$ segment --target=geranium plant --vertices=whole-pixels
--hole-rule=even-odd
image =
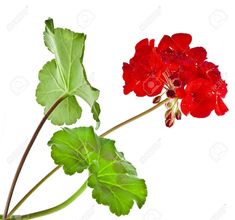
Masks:
[[[137,96],[146,96],[153,97],[154,106],[139,114],[111,128],[99,136],[92,126],[68,128],[65,125],[73,125],[81,118],[82,110],[77,100],[78,96],[89,105],[98,130],[100,122],[99,118],[100,112],[100,107],[97,101],[99,94],[99,90],[91,86],[87,78],[83,62],[86,35],[66,29],[55,28],[51,18],[45,21],[44,42],[49,51],[54,54],[54,59],[46,63],[39,72],[39,84],[36,91],[36,101],[44,107],[44,116],[35,131],[25,151],[18,167],[10,189],[2,219],[31,219],[54,213],[66,207],[79,197],[82,192],[88,187],[92,188],[92,197],[100,204],[108,206],[111,212],[117,216],[128,215],[135,202],[140,209],[144,205],[147,195],[147,188],[144,180],[138,177],[135,167],[125,159],[124,154],[118,151],[114,141],[105,138],[108,134],[129,123],[143,116],[165,104],[166,108],[165,120],[166,126],[171,127],[174,123],[175,119],[180,120],[182,116],[190,114],[195,117],[200,118],[207,117],[214,110],[217,115],[223,115],[229,110],[222,100],[227,92],[227,85],[221,77],[218,66],[206,60],[207,56],[206,50],[201,47],[190,48],[192,37],[188,34],[174,34],[172,37],[165,35],[156,47],[153,40],[144,39],[137,44],[134,56],[129,63],[123,63],[124,95],[134,91]],[[10,206],[15,187],[23,165],[40,131],[47,120],[56,125],[63,126],[60,130],[55,132],[48,142],[51,152],[51,156],[57,166],[51,171],[38,183],[9,211]],[[88,177],[73,195],[63,202],[56,206],[32,213],[15,214],[19,207],[29,198],[32,193],[61,167],[66,175],[73,175],[87,171]],[[163,94],[167,97],[162,100]]]

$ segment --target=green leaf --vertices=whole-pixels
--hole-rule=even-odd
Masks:
[[[135,201],[140,209],[145,202],[147,194],[146,186],[144,180],[138,178],[135,168],[130,163],[126,161],[123,155],[117,151],[114,145],[114,141],[106,139],[101,139],[101,146],[98,158],[92,164],[89,169],[91,174],[89,178],[88,184],[93,190],[92,194],[97,202],[110,207],[110,211],[118,216],[123,215],[127,215],[132,207]]]
[[[51,154],[53,159],[56,164],[63,166],[65,173],[71,175],[77,172],[81,173],[87,168],[89,172],[88,186],[93,188],[92,195],[94,199],[96,199],[97,203],[109,206],[111,212],[118,216],[123,215],[128,215],[135,201],[140,209],[145,202],[147,195],[147,188],[144,180],[137,177],[136,170],[132,164],[125,159],[123,154],[117,151],[114,141],[99,137],[94,133],[94,129],[91,127],[79,127],[81,128],[70,129],[66,128],[60,131],[56,132],[48,143],[51,148]]]
[[[98,127],[100,122],[99,118],[100,110],[99,104],[96,102],[99,95],[99,91],[91,86],[87,79],[83,63],[83,59],[86,35],[80,33],[76,33],[66,29],[58,28],[54,28],[53,21],[54,20],[50,19],[45,22],[46,25],[44,35],[44,42],[48,49],[55,55],[55,59],[45,64],[39,74],[39,78],[40,82],[37,88],[36,94],[37,102],[43,106],[45,106],[45,113],[60,97],[66,96],[67,98],[63,100],[53,112],[49,118],[53,124],[60,125],[66,124],[70,125],[76,122],[81,116],[82,110],[75,97],[80,97],[90,105],[93,117],[96,121]]]
[[[57,165],[62,165],[66,174],[71,175],[77,172],[79,173],[88,168],[92,158],[90,154],[92,154],[97,151],[98,153],[98,147],[97,149],[98,144],[97,142],[98,140],[94,132],[92,127],[87,128],[78,128],[72,129],[64,128],[63,130],[56,132],[48,143],[52,150],[51,155]]]

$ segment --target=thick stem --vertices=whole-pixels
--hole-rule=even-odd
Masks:
[[[136,120],[141,117],[153,111],[164,104],[168,101],[170,100],[168,98],[160,102],[149,109],[127,120],[113,127],[102,134],[99,136],[104,137],[112,132],[113,132],[123,126],[135,120]],[[46,179],[45,177],[30,190],[18,204],[14,207],[10,213],[9,212],[8,218],[17,210],[30,195],[43,183],[53,174],[62,166],[56,166],[51,172],[46,175]]]
[[[59,98],[50,108],[46,113],[39,124],[34,133],[23,155],[19,164],[12,182],[11,186],[6,203],[4,212],[3,216],[3,220],[6,220],[8,213],[11,201],[14,191],[17,181],[24,164],[27,157],[38,135],[41,129],[46,121],[50,115],[54,110],[67,96],[62,96],[64,97]]]
[[[72,203],[75,200],[84,192],[87,187],[87,179],[80,188],[70,197],[62,203],[54,207],[44,210],[38,212],[32,213],[26,215],[22,215],[21,218],[22,220],[31,219],[44,216],[50,214],[54,213],[66,207]]]

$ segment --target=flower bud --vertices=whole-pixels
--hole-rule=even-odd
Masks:
[[[172,101],[168,101],[165,105],[167,109],[171,109],[173,105],[173,102]]]
[[[175,79],[173,82],[173,85],[178,88],[179,87],[181,86],[181,81],[179,79]]]
[[[182,114],[180,110],[178,109],[175,113],[175,117],[177,120],[181,120]]]
[[[175,119],[175,115],[173,111],[171,110],[173,109],[170,109],[166,111],[165,116],[165,123],[167,127],[172,127],[174,123]]]
[[[166,111],[165,115],[165,119],[169,119],[173,118],[174,115],[172,109],[170,109]]]
[[[172,119],[166,119],[165,122],[166,126],[170,128],[171,127],[174,125],[174,118]]]
[[[166,93],[167,97],[171,98],[175,98],[176,94],[174,90],[168,90]]]
[[[161,101],[161,96],[156,96],[153,100],[153,104],[157,104],[158,103]]]

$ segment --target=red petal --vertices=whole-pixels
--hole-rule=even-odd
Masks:
[[[214,108],[214,102],[212,102],[208,101],[210,102],[198,103],[194,103],[191,108],[190,114],[194,117],[199,118],[203,118],[208,117],[213,110]]]
[[[181,106],[181,110],[183,113],[184,114],[187,116],[189,114],[191,105],[192,99],[190,96],[186,96],[186,97],[182,99]]]
[[[204,72],[210,71],[218,69],[218,66],[211,62],[205,61],[201,66],[201,68],[203,71]]]
[[[214,108],[214,104],[213,100],[211,103],[211,101],[200,103],[193,102],[193,101],[192,97],[188,96],[186,96],[186,97],[182,99],[181,105],[181,109],[184,114],[187,115],[190,113],[193,117],[200,118],[204,118],[210,115],[210,114]]]
[[[133,72],[131,65],[130,65],[127,63],[123,63],[123,68],[122,66],[123,72],[123,78],[125,82],[133,80],[132,79],[132,76],[131,78],[132,74],[132,70]]]
[[[216,87],[217,85],[216,94],[218,95],[222,98],[224,98],[226,96],[227,92],[227,85],[225,81],[221,79],[218,81],[217,80]]]
[[[218,71],[218,66],[211,62],[204,61],[200,66],[200,72],[202,73],[202,77],[209,79],[211,82],[215,83],[220,80],[221,80],[221,74],[219,70]]]
[[[187,54],[188,54],[189,58],[190,58],[194,61],[199,64],[203,63],[207,57],[207,53],[205,49],[202,47],[194,47],[196,48],[191,48]]]
[[[143,84],[140,80],[136,85],[134,89],[134,91],[136,95],[137,96],[141,97],[146,95],[145,91],[143,89]]]
[[[158,45],[158,49],[161,51],[163,51],[169,48],[172,44],[172,40],[168,35],[164,35],[162,39],[161,40]]]
[[[155,40],[153,39],[151,39],[149,44],[150,44],[151,47],[154,47],[155,45]]]
[[[138,50],[144,47],[149,46],[149,42],[148,38],[146,38],[142,40],[136,44],[135,49]],[[153,45],[154,47],[154,40],[151,40],[150,43],[151,47]]]
[[[123,91],[125,95],[129,94],[132,90],[133,92],[133,88],[131,87],[127,84],[123,86]]]
[[[227,112],[228,112],[229,109],[227,107],[223,101],[219,96],[217,99],[217,100],[215,108],[215,113],[219,116],[223,115]]]
[[[163,82],[159,80],[155,77],[150,77],[146,79],[143,83],[143,89],[146,94],[146,95],[151,96],[155,96],[161,93],[161,92],[163,88]]]
[[[176,97],[180,98],[180,99],[184,97],[185,96],[185,92],[184,88],[179,88],[177,89],[176,90]]]
[[[179,73],[179,76],[180,80],[186,83],[188,83],[194,80],[198,77],[197,74],[197,72],[192,68],[194,67],[188,68],[190,67],[184,67],[184,69],[183,67]]]
[[[186,114],[190,112],[191,115],[198,118],[203,118],[209,116],[212,110],[214,110],[215,106],[215,95],[213,92],[213,85],[210,81],[203,79],[197,79],[188,84],[185,91],[186,91],[187,97],[183,98],[181,107],[184,114]]]
[[[189,46],[192,40],[192,38],[190,34],[181,33],[177,33],[177,34],[172,35],[172,37],[171,37],[174,43],[174,47],[176,48],[173,48],[180,51],[184,51],[190,48],[189,47]]]

